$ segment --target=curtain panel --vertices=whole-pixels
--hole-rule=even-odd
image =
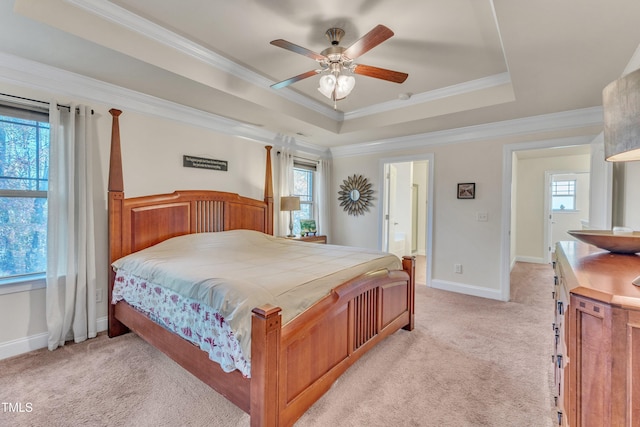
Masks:
[[[330,200],[331,177],[330,173],[331,169],[331,161],[327,159],[320,159],[318,162],[316,174],[317,175],[316,184],[314,187],[315,191],[314,199],[316,202],[314,205],[314,216],[317,220],[317,227],[318,233],[329,236],[330,228],[329,214],[330,208]]]
[[[71,105],[68,112],[65,107],[57,107],[57,102],[51,101],[50,106],[50,160],[48,202],[46,315],[48,331],[48,349],[53,350],[72,338],[76,343],[97,336],[96,305],[95,297],[96,289],[95,244],[94,237],[94,205],[92,165],[94,125],[90,107]]]
[[[279,236],[284,236],[288,234],[290,216],[289,212],[284,212],[280,211],[280,200],[282,196],[291,196],[293,188],[293,176],[294,160],[293,155],[287,148],[281,148],[278,153],[276,164],[276,181],[274,188],[274,206],[277,211],[274,216],[277,220],[274,225],[274,235]]]

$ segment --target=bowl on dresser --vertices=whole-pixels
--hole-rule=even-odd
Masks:
[[[640,232],[635,231],[617,232],[610,230],[569,230],[567,233],[579,240],[605,250],[615,253],[632,254],[640,252]]]

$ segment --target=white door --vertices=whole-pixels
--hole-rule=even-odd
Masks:
[[[411,202],[412,186],[412,162],[397,163],[389,164],[387,179],[387,189],[388,194],[386,211],[387,227],[386,239],[387,243],[386,250],[400,257],[411,254],[412,226],[412,206]]]
[[[397,199],[398,191],[397,168],[395,164],[390,164],[388,172],[388,194],[387,217],[388,226],[387,241],[387,251],[395,254],[401,257],[404,255],[404,247],[405,241],[400,230],[400,225],[398,215],[398,197]]]
[[[589,224],[590,202],[590,172],[578,172],[546,172],[546,194],[547,200],[545,204],[547,208],[547,237],[549,254],[554,251],[556,241],[576,240],[566,232],[570,230],[580,230]],[[550,263],[550,257],[546,261]]]

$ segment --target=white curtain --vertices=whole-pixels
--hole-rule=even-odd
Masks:
[[[277,156],[275,177],[276,181],[274,188],[274,207],[276,211],[275,217],[276,219],[274,226],[274,235],[279,236],[286,236],[289,232],[289,222],[290,216],[289,212],[280,212],[280,197],[291,195],[293,180],[293,156],[289,150],[285,148],[280,148]]]
[[[331,169],[331,162],[327,159],[319,159],[316,172],[316,180],[314,200],[317,202],[314,205],[314,216],[317,222],[317,229],[319,234],[326,235],[330,235],[330,224],[329,220],[330,216],[331,190],[331,177],[330,173]]]
[[[97,333],[95,296],[96,290],[95,246],[94,233],[92,160],[93,156],[93,122],[90,107],[72,105],[68,112],[66,107],[57,108],[57,102],[50,102],[50,157],[48,203],[46,316],[48,329],[48,349],[53,350],[72,338],[76,343],[95,337]]]

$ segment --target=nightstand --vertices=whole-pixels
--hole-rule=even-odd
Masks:
[[[310,236],[297,236],[290,239],[295,240],[297,240],[306,242],[310,242],[326,244],[327,242],[327,236],[325,235],[318,235],[312,236],[314,235]]]

